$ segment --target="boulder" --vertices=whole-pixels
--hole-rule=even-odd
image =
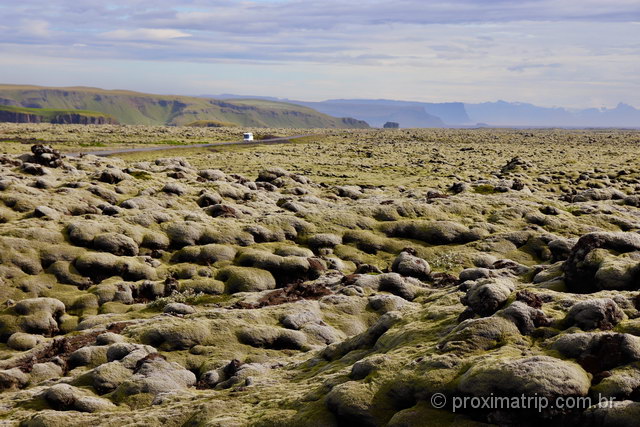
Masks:
[[[100,174],[98,178],[99,181],[111,184],[116,184],[124,180],[129,179],[130,175],[119,169],[115,168],[110,168],[103,170]]]
[[[306,343],[306,338],[305,334],[299,331],[267,326],[257,326],[255,327],[247,327],[242,329],[237,333],[238,339],[241,343],[255,347],[273,349],[293,349],[300,350]]]
[[[521,301],[515,301],[504,309],[497,312],[496,315],[503,317],[513,322],[518,328],[523,335],[529,335],[538,327],[551,325],[551,319],[547,318],[541,310],[530,306]]]
[[[640,338],[629,334],[625,334],[606,332],[598,333],[575,333],[562,335],[552,342],[551,348],[566,357],[575,359],[589,371],[594,374],[640,360]]]
[[[139,248],[135,241],[129,237],[119,233],[102,233],[95,236],[92,243],[92,247],[97,250],[111,253],[117,256],[134,256],[138,255]]]
[[[43,338],[39,335],[30,334],[21,332],[16,332],[10,336],[7,342],[7,346],[12,349],[20,351],[24,351],[29,350],[35,347],[42,342],[43,342]]]
[[[32,298],[22,300],[17,303],[14,308],[15,312],[20,316],[18,323],[23,331],[34,334],[49,336],[53,335],[59,331],[59,324],[60,318],[65,314],[65,304],[54,298]]]
[[[507,300],[511,294],[515,289],[513,282],[506,278],[487,278],[470,283],[466,295],[460,300],[463,304],[468,306],[475,313],[481,316],[489,316],[496,312]]]
[[[276,281],[270,272],[265,270],[249,267],[244,267],[230,266],[219,270],[215,278],[225,283],[225,292],[231,294],[241,292],[257,292],[266,290],[275,289],[276,285]]]
[[[195,308],[189,305],[181,303],[169,303],[164,307],[163,312],[166,313],[184,315],[192,314],[196,312]]]
[[[638,275],[640,271],[640,260],[635,260],[614,255],[640,251],[640,234],[628,232],[597,232],[583,235],[573,247],[562,267],[565,274],[565,283],[570,291],[578,293],[589,293],[604,289],[633,290],[639,287]]]
[[[391,267],[391,271],[398,273],[403,276],[407,276],[414,277],[421,280],[426,280],[429,276],[431,269],[428,263],[424,259],[417,257],[411,253],[403,250],[394,260]]]
[[[485,362],[475,364],[459,378],[457,390],[464,394],[478,397],[495,395],[500,396],[540,396],[549,398],[573,396],[584,396],[588,393],[591,383],[589,376],[578,364],[546,356],[533,356],[521,359],[490,359]]]
[[[609,330],[616,326],[619,322],[623,320],[625,316],[623,311],[619,308],[615,301],[609,298],[598,298],[580,302],[572,306],[564,321],[569,325],[575,325],[586,331],[596,329]]]

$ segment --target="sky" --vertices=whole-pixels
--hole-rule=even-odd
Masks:
[[[339,98],[379,98],[434,102],[456,101],[475,102],[502,100],[575,108],[614,106],[619,102],[640,106],[640,0],[400,0],[396,1],[294,0],[188,0],[0,0],[0,83],[31,84],[54,86],[89,86],[167,94],[235,94],[269,96],[311,101]]]

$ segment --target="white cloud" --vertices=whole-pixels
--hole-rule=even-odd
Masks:
[[[121,40],[125,41],[129,40],[136,41],[159,41],[189,37],[191,37],[191,34],[178,30],[170,29],[137,28],[132,30],[122,29],[101,33],[100,37],[105,39],[114,40]]]
[[[423,100],[479,101],[501,98],[548,104],[590,105],[593,99],[608,99],[611,106],[621,100],[636,104],[633,94],[638,92],[637,74],[640,69],[640,8],[637,0],[411,0],[346,2],[342,0],[281,0],[277,1],[197,0],[111,0],[108,7],[100,0],[83,0],[74,5],[62,0],[22,0],[0,14],[0,50],[5,54],[41,56],[42,60],[83,61],[89,65],[100,59],[122,65],[124,74],[131,75],[131,61],[137,61],[135,71],[145,77],[157,74],[159,63],[205,70],[220,68],[231,70],[222,80],[230,86],[219,91],[318,99],[344,96],[357,97],[379,96]],[[108,80],[83,83],[99,86],[109,86]],[[185,84],[183,79],[167,79],[172,85]],[[265,70],[273,71],[267,79]],[[189,7],[176,7],[178,2]]]

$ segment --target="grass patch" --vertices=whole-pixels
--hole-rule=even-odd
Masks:
[[[473,189],[475,193],[482,194],[493,194],[497,192],[494,186],[489,184],[482,184],[484,185],[479,185],[474,187]]]
[[[141,180],[151,180],[152,178],[151,174],[145,171],[140,171],[136,170],[129,173],[135,178]]]

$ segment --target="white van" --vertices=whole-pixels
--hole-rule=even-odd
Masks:
[[[254,139],[253,133],[244,133],[243,136],[243,140],[246,141],[253,141]]]

